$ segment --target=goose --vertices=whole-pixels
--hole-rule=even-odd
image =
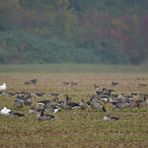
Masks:
[[[112,82],[112,86],[118,86],[120,84],[118,82],[114,81]]]
[[[70,96],[66,94],[66,99],[65,103],[67,103],[65,105],[67,109],[81,109],[80,105],[77,103],[73,102]]]
[[[23,113],[10,111],[10,113],[9,111],[10,117],[17,117],[21,118],[25,117],[25,114]]]
[[[64,100],[60,100],[59,103],[60,107],[64,109],[66,108],[66,105],[64,104],[66,104]]]
[[[63,84],[65,86],[70,86],[70,82],[64,81]]]
[[[116,102],[118,103],[113,103],[113,108],[122,109],[126,108],[130,106],[130,103],[126,102]]]
[[[24,117],[25,115],[25,114],[17,112],[12,111],[9,109],[5,107],[0,111],[0,114],[5,116],[12,117]]]
[[[57,106],[55,106],[54,108],[53,106],[52,112],[55,113],[56,113],[61,110],[61,107]]]
[[[58,102],[59,100],[59,95],[61,94],[55,93],[51,93],[48,95],[52,98],[50,99],[54,101],[54,102]]]
[[[22,108],[24,105],[24,101],[18,98],[17,97],[14,101],[14,107],[17,108]]]
[[[139,82],[138,87],[146,87],[148,85],[145,83],[140,83]]]
[[[50,93],[49,96],[57,97],[61,94],[58,93]]]
[[[48,99],[46,100],[41,100],[36,102],[41,103],[45,105],[46,105],[52,101]]]
[[[35,115],[39,114],[42,110],[37,108],[33,106],[32,106],[29,111],[29,113],[35,114]]]
[[[100,100],[104,103],[108,103],[109,99],[107,96],[100,96]]]
[[[33,84],[36,84],[37,83],[37,79],[36,78],[29,81]]]
[[[4,84],[0,85],[0,91],[5,91],[7,89],[6,84],[7,83],[2,83]]]
[[[80,105],[81,109],[83,109],[83,110],[88,108],[89,107],[88,104],[83,100],[85,99],[81,99],[80,104],[79,102],[79,107]]]
[[[24,101],[24,105],[26,105],[31,106],[32,104],[32,98],[23,98],[20,100]]]
[[[71,86],[75,86],[79,83],[73,81],[71,81]]]
[[[11,92],[7,92],[6,91],[5,96],[14,97],[15,95],[15,93]]]
[[[69,87],[78,85],[78,83],[73,81],[68,81],[70,82],[65,81],[64,80],[63,85]]]
[[[59,106],[60,106],[59,102],[56,101],[56,100],[52,100],[46,104],[45,107],[48,108]]]
[[[45,107],[45,109],[49,110],[51,112],[55,113],[59,111],[60,110],[61,110],[60,104],[54,101],[50,101],[52,102],[46,104]]]
[[[11,110],[5,107],[2,109],[1,109],[0,113],[1,115],[10,116],[10,114]]]
[[[29,113],[32,113],[37,115],[37,114],[41,113],[41,111],[45,108],[45,104],[43,103],[37,103],[37,105],[36,106],[32,106],[29,111]]]
[[[108,101],[108,99],[114,91],[115,90],[104,88],[101,90],[97,90],[96,92],[96,96],[99,100],[101,98],[105,98],[107,99],[102,99],[102,101],[106,101],[104,102]]]
[[[57,102],[53,100],[40,100],[42,101],[38,101],[38,107],[35,108],[38,108],[43,109],[44,108],[51,112],[55,113],[59,111],[60,109],[61,111],[60,103]]]
[[[119,120],[119,117],[118,117],[111,115],[107,115],[103,117],[103,120],[106,121],[115,121]]]
[[[54,118],[54,116],[49,114],[45,115],[44,113],[45,109],[44,109],[40,112],[42,113],[40,113],[35,116],[37,117],[39,121],[43,121],[50,120]]]
[[[45,104],[43,103],[37,103],[37,107],[35,108],[42,110],[45,108]]]
[[[34,84],[34,86],[37,82],[37,79],[36,78],[34,79],[29,80],[25,82],[23,83],[27,85]]]
[[[37,93],[32,93],[31,96],[40,97],[42,97],[46,94],[43,92],[35,92]]]
[[[104,106],[99,102],[96,100],[96,98],[91,97],[89,103],[89,105],[93,108],[101,111],[106,112],[106,110]]]
[[[98,85],[94,83],[93,86],[95,89],[95,90],[99,91],[100,89],[100,85]]]
[[[20,93],[17,97],[17,99],[19,99],[23,101],[24,103],[24,105],[29,105],[29,107],[32,103],[31,93],[23,92],[24,93]]]
[[[142,107],[147,106],[148,102],[148,100],[145,95],[144,98],[139,100],[131,100],[129,103],[129,107],[131,108],[138,107],[140,109]]]

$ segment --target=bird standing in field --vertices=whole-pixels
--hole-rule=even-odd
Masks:
[[[119,120],[119,117],[114,116],[110,114],[103,117],[104,122],[105,121],[115,121]]]
[[[45,109],[41,109],[43,110],[38,114],[35,116],[37,117],[39,121],[43,121],[50,120],[54,118],[54,116],[49,114],[44,114]]]
[[[0,114],[2,115],[9,116],[11,111],[11,110],[5,107],[4,108],[0,110]]]
[[[3,115],[9,117],[17,117],[21,118],[25,116],[25,114],[23,113],[12,111],[9,109],[5,107],[4,108],[0,110],[0,115]]]
[[[6,83],[2,83],[4,84],[0,85],[0,91],[5,91],[7,87],[6,88]]]

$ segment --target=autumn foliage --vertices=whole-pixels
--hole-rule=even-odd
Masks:
[[[123,63],[128,63],[137,64],[146,63],[148,58],[148,28],[147,30],[148,22],[148,0],[136,0],[132,1],[124,0],[61,0],[0,0],[0,63],[53,63],[66,62],[89,63],[111,63],[116,64]],[[28,58],[34,55],[34,60]],[[5,57],[10,59],[9,61],[5,60]],[[52,58],[54,54],[55,58]]]

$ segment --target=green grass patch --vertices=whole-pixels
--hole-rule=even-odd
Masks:
[[[21,73],[25,72],[36,73],[74,73],[72,72],[81,73],[122,73],[120,74],[125,73],[123,74],[130,73],[137,73],[135,74],[142,73],[148,73],[148,70],[146,66],[141,66],[125,65],[106,65],[88,64],[42,64],[44,65],[40,64],[40,65],[35,64],[33,65],[0,65],[0,69],[1,69],[0,73],[15,72]]]

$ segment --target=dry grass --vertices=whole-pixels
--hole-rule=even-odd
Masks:
[[[79,148],[94,147],[98,148],[99,147],[103,148],[110,147],[108,148],[115,147],[122,148],[126,147],[133,148],[137,148],[141,147],[146,148],[148,147],[148,108],[136,109],[136,108],[131,110],[127,109],[119,111],[110,109],[110,106],[108,106],[108,111],[120,117],[120,120],[116,122],[106,122],[102,120],[105,113],[94,110],[82,110],[62,111],[56,114],[54,120],[47,122],[40,122],[33,116],[28,113],[29,106],[22,109],[18,109],[18,111],[24,111],[28,116],[22,119],[10,118],[0,116],[0,147],[18,148],[31,147],[44,147]],[[132,73],[133,74],[127,73],[122,74],[121,72],[115,73],[69,73],[27,73],[18,73],[4,72],[0,74],[0,82],[6,82],[8,87],[7,91],[14,92],[19,91],[38,92],[45,92],[47,95],[51,92],[57,92],[61,94],[69,93],[76,102],[83,98],[88,101],[89,96],[96,93],[93,87],[94,83],[101,85],[101,87],[113,88],[119,93],[126,93],[137,92],[148,93],[148,86],[144,87],[137,87],[139,82],[143,82],[148,84],[148,73],[138,73],[140,74]],[[5,106],[10,108],[14,110],[12,103],[13,103],[14,98],[0,96],[0,108],[3,108]],[[62,82],[64,81],[74,81],[78,82],[78,87],[68,88],[63,87]],[[39,82],[35,85],[27,86],[29,85],[24,85],[24,81],[28,80],[33,78],[37,78]],[[119,86],[114,88],[110,85],[112,81],[119,81]],[[34,104],[39,99],[33,98]]]

